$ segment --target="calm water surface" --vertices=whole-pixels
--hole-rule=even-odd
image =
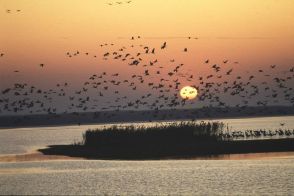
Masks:
[[[82,141],[82,134],[88,129],[97,128],[101,128],[105,126],[110,126],[114,124],[109,124],[107,125],[92,125],[70,126],[46,127],[21,128],[11,129],[0,129],[0,154],[16,154],[23,153],[45,147],[49,145],[66,144],[71,144],[76,141]],[[255,118],[225,119],[213,120],[223,122],[229,126],[233,130],[260,129],[273,129],[285,128],[294,129],[294,116],[284,116],[282,117],[265,117]],[[153,126],[157,123],[135,123],[117,124],[120,125],[128,125],[132,124],[136,126]],[[162,122],[158,124],[165,124],[170,122]],[[286,123],[282,128],[280,123]]]
[[[59,195],[78,194],[123,194],[132,195],[139,194],[152,195],[156,194],[173,195],[185,194],[216,195],[222,194],[231,195],[262,195],[266,194],[275,195],[294,195],[294,156],[274,158],[235,160],[173,160],[151,161],[114,161],[92,160],[65,160],[25,162],[0,162],[0,194],[28,194],[32,195],[49,194]],[[87,128],[98,128],[102,125],[83,125],[78,126],[43,127],[35,128],[0,129],[0,155],[23,153],[56,144],[69,144],[81,140],[82,134]],[[261,128],[272,129],[281,128],[280,123],[285,123],[284,128],[294,128],[294,116],[284,117],[252,118],[242,119],[227,119],[222,121],[232,126],[232,130],[257,129]],[[145,124],[144,125],[151,126],[155,124]]]
[[[197,194],[214,195],[224,194],[229,195],[259,195],[263,194],[278,195],[294,195],[294,158],[281,159],[263,160],[181,160],[159,161],[89,161],[85,160],[79,161],[58,161],[36,162],[10,163],[0,163],[0,194],[53,194],[57,195],[64,194],[123,194],[132,195],[136,194],[155,195],[169,194],[173,195],[186,194],[193,195]]]

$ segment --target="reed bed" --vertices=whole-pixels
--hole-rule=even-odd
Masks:
[[[181,122],[166,124],[161,124],[150,127],[129,125],[130,126],[117,126],[117,125],[110,127],[101,129],[87,130],[84,134],[82,144],[86,146],[96,146],[94,147],[110,144],[121,144],[128,145],[132,143],[139,143],[140,145],[151,142],[165,143],[172,142],[180,142],[182,143],[186,141],[193,142],[218,141],[224,141],[253,139],[272,138],[279,138],[294,137],[294,129],[288,129],[266,130],[262,129],[256,130],[234,131],[230,130],[228,126],[221,122],[207,122],[201,121],[201,123],[185,121]]]
[[[294,151],[293,138],[286,138],[294,135],[293,130],[286,130],[266,131],[262,130],[232,131],[221,122],[202,122],[199,123],[195,122],[183,122],[157,125],[153,127],[139,126],[116,126],[100,129],[88,130],[84,133],[82,142],[71,145],[62,145],[52,146],[47,149],[40,150],[43,154],[58,155],[63,155],[77,157],[83,157],[91,159],[124,159],[128,160],[135,159],[149,159],[182,158],[190,158],[196,156],[216,156],[221,154],[242,153],[267,152],[277,152]],[[266,136],[276,136],[281,138],[261,139]]]
[[[87,130],[83,136],[83,144],[86,146],[99,146],[109,144],[123,144],[128,145],[132,143],[148,143],[152,142],[165,143],[171,142],[198,141],[216,141],[222,139],[224,124],[220,122],[203,122],[199,123],[193,122],[180,122],[178,123],[174,123],[163,125],[157,125],[153,127],[148,127],[142,126],[136,127],[132,125],[123,127],[124,126],[113,126],[108,128],[91,130]]]

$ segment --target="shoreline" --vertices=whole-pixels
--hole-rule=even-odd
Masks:
[[[278,141],[269,141],[265,142],[259,141],[251,142],[253,141],[246,142],[242,144],[233,142],[230,146],[222,145],[217,148],[223,148],[223,150],[217,151],[206,151],[200,146],[202,150],[197,152],[197,148],[187,149],[185,153],[168,152],[161,154],[141,154],[134,153],[133,155],[128,153],[116,154],[118,153],[102,153],[93,149],[86,148],[78,145],[62,145],[46,146],[21,154],[0,154],[0,164],[3,163],[31,162],[54,161],[81,160],[127,161],[152,161],[175,160],[257,160],[283,158],[294,158],[294,146],[289,144],[293,144],[294,139],[286,140],[282,140]],[[272,149],[266,148],[268,142],[271,142]],[[243,148],[238,149],[238,145]],[[288,144],[286,148],[284,143]]]
[[[62,161],[69,160],[84,160],[86,159],[75,157],[66,156],[60,155],[45,155],[40,152],[36,151],[35,152],[20,154],[14,154],[4,155],[0,155],[0,163],[4,163],[19,162],[26,162],[45,161],[49,161],[64,160]]]
[[[104,161],[152,161],[185,160],[253,160],[276,159],[283,159],[294,158],[294,151],[284,152],[270,152],[248,153],[225,154],[223,154],[212,156],[202,156],[180,157],[168,157],[160,159],[136,159],[132,160],[126,159],[90,159],[79,157],[75,157],[60,155],[46,155],[36,151],[37,152],[26,153],[22,154],[18,154],[0,155],[0,163],[11,163],[28,162],[32,162],[55,161],[78,161],[76,160],[83,161],[91,160]]]
[[[83,124],[82,123],[79,125],[75,123],[63,123],[57,124],[59,123],[54,124],[34,125],[34,124],[26,126],[9,126],[5,127],[0,125],[0,131],[3,130],[8,129],[8,130],[12,129],[25,128],[38,128],[51,127],[49,128],[68,126],[81,126],[88,125],[92,126],[95,125],[99,126],[110,125],[129,124],[138,123],[138,124],[149,123],[161,123],[168,122],[187,121],[191,121],[191,119],[167,119],[163,120],[156,120],[149,122],[151,121],[131,121],[111,122],[91,122]],[[208,118],[203,117],[203,118],[196,119],[195,122],[200,121],[211,121],[220,120],[236,119],[257,118],[286,117],[294,117],[294,114],[290,114],[282,115],[278,114],[276,115],[258,115],[254,116],[250,115],[246,116],[227,116],[219,118],[216,117]]]

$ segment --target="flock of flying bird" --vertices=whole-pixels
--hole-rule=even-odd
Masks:
[[[66,82],[56,84],[55,88],[45,89],[40,88],[32,84],[24,83],[16,83],[12,86],[1,89],[0,106],[0,113],[3,114],[27,112],[32,113],[46,113],[51,114],[77,112],[118,110],[150,110],[156,112],[163,109],[175,109],[185,107],[193,107],[195,103],[205,108],[220,108],[222,112],[228,113],[231,107],[237,108],[241,111],[249,106],[263,106],[285,104],[293,106],[294,104],[293,84],[294,74],[294,67],[290,67],[281,74],[275,74],[273,70],[279,71],[276,65],[271,65],[266,69],[253,70],[254,73],[247,76],[234,74],[235,70],[234,65],[238,64],[238,62],[225,59],[221,64],[212,64],[210,59],[203,60],[203,65],[211,69],[210,74],[206,75],[196,74],[190,71],[186,71],[184,63],[178,62],[174,59],[170,59],[169,62],[163,62],[157,57],[157,53],[163,53],[168,46],[168,42],[164,42],[159,46],[155,47],[141,44],[136,44],[136,40],[141,39],[141,36],[133,36],[129,39],[135,43],[129,46],[122,46],[115,50],[116,44],[112,43],[99,44],[101,48],[106,50],[100,54],[92,54],[88,52],[82,52],[78,50],[66,52],[66,57],[73,58],[81,56],[91,57],[108,61],[119,61],[127,66],[136,68],[140,67],[139,72],[138,70],[127,77],[119,73],[115,73],[103,72],[90,75],[89,78],[82,83],[80,88],[73,91],[70,82]],[[199,95],[196,100],[187,100],[179,97],[179,90],[184,84],[189,84],[198,90]],[[109,5],[119,5],[132,3],[132,1],[119,1],[112,3],[106,3]],[[14,10],[6,9],[7,13],[21,12],[21,9]],[[65,99],[63,107],[57,106],[61,98]],[[0,60],[5,57],[5,53],[0,51]],[[189,52],[188,48],[182,48],[181,51],[185,53]],[[40,62],[39,67],[45,69],[45,64]],[[186,38],[196,40],[199,38],[190,36]],[[14,73],[18,74],[22,70],[14,70]],[[265,81],[260,81],[263,76]]]
[[[130,0],[128,1],[119,1],[113,2],[109,2],[106,4],[110,6],[114,5],[118,5],[129,4],[133,2]],[[17,13],[21,12],[21,9],[12,10],[10,9],[6,9],[6,13]]]
[[[128,1],[119,1],[113,2],[109,2],[106,4],[110,6],[114,5],[118,5],[129,4],[133,2],[130,0]],[[19,9],[14,10],[8,9],[6,9],[6,13],[15,13],[16,12],[17,13],[22,11]]]
[[[7,8],[6,13],[17,13],[22,11],[20,9],[14,10],[8,9]]]
[[[70,82],[66,82],[56,84],[55,88],[45,89],[41,89],[34,85],[26,83],[15,83],[13,86],[1,89],[0,106],[0,113],[11,113],[28,112],[33,114],[38,113],[46,113],[50,114],[63,113],[97,111],[143,110],[150,110],[156,112],[163,109],[176,109],[186,107],[190,108],[194,106],[202,104],[203,108],[220,108],[224,113],[229,112],[231,107],[238,108],[240,111],[251,105],[265,107],[269,105],[278,105],[281,101],[293,107],[294,103],[293,83],[294,75],[294,67],[289,68],[279,75],[275,74],[273,70],[279,70],[276,65],[271,65],[264,69],[253,70],[254,73],[247,76],[234,74],[234,65],[239,62],[232,62],[226,59],[220,64],[211,64],[209,59],[203,60],[203,65],[208,67],[210,71],[208,75],[197,75],[190,71],[185,71],[185,64],[178,62],[174,59],[169,60],[168,65],[157,58],[157,53],[163,53],[168,46],[168,42],[163,42],[159,47],[151,47],[147,45],[137,44],[133,44],[129,46],[122,46],[115,50],[114,48],[115,44],[110,44],[106,43],[99,46],[105,50],[102,54],[92,54],[77,50],[73,52],[65,52],[66,58],[73,58],[81,55],[100,59],[106,61],[119,61],[127,66],[138,68],[137,73],[132,73],[127,77],[118,73],[110,73],[105,71],[93,74],[81,84],[81,87],[72,91]],[[194,100],[190,100],[182,99],[179,95],[179,90],[185,84],[190,84],[198,90],[199,96]],[[60,98],[64,99],[63,110],[58,105],[60,103]],[[38,66],[43,69],[46,69],[46,65],[42,63]],[[181,52],[188,52],[188,48],[184,48]],[[267,78],[264,82],[259,80],[263,77]],[[1,53],[1,58],[5,57],[4,53]],[[13,72],[20,72],[20,69]]]
[[[108,2],[107,5],[111,6],[117,4],[115,5],[129,4],[133,1],[130,0],[128,1],[122,1],[112,2]]]

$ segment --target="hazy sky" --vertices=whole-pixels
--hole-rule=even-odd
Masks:
[[[4,53],[4,57],[0,57],[0,88],[4,89],[17,82],[26,82],[48,88],[59,82],[68,82],[75,86],[81,84],[92,74],[105,71],[109,73],[120,73],[121,80],[129,77],[130,74],[144,72],[144,68],[132,68],[125,62],[110,60],[105,61],[102,57],[104,53],[114,51],[132,45],[147,45],[151,47],[159,48],[165,40],[168,46],[164,52],[156,50],[156,58],[167,72],[169,59],[175,59],[180,63],[184,63],[183,73],[208,74],[212,71],[202,64],[207,58],[212,63],[221,63],[224,59],[228,59],[232,62],[238,61],[239,65],[234,65],[241,75],[249,70],[267,67],[272,64],[277,64],[281,70],[290,68],[294,63],[294,0],[170,0],[133,0],[130,4],[125,1],[121,4],[115,3],[118,1],[95,0],[0,0],[0,53]],[[77,51],[83,54],[73,58],[68,58],[66,52],[73,54]],[[110,47],[99,47],[102,43],[115,44]],[[140,36],[141,39],[131,40],[131,36]],[[41,62],[46,66],[42,69],[38,66]],[[188,48],[188,53],[183,53],[183,48]],[[193,83],[186,82],[181,85],[188,85]],[[190,36],[197,39],[186,39]],[[20,73],[13,73],[16,69]],[[90,55],[84,55],[87,51]],[[94,54],[98,58],[93,58]]]
[[[161,41],[145,39],[140,42],[148,44],[152,43],[160,45],[164,41],[170,42],[171,56],[176,56],[177,50],[185,46],[190,48],[191,53],[184,58],[188,65],[207,58],[220,59],[227,58],[241,61],[248,66],[252,64],[270,64],[274,63],[286,65],[294,62],[294,1],[290,0],[221,0],[147,0],[134,0],[129,4],[117,5],[115,1],[93,0],[66,0],[62,1],[56,0],[0,0],[0,23],[1,27],[0,40],[0,51],[5,53],[5,59],[1,59],[1,66],[0,70],[2,74],[14,68],[22,68],[32,74],[36,64],[42,63],[51,64],[47,73],[58,71],[67,73],[70,65],[85,66],[92,63],[102,64],[97,60],[93,62],[88,59],[76,59],[69,62],[65,57],[65,52],[77,50],[100,53],[98,45],[102,43],[117,43],[121,45],[127,45],[131,43],[128,39],[122,40],[116,39],[120,37],[129,38],[136,35],[143,37],[162,37]],[[182,39],[163,39],[167,37],[186,37],[188,36],[197,36],[200,40],[192,42]],[[11,10],[10,14],[5,13],[7,9]],[[16,13],[16,9],[21,9],[20,13]],[[115,5],[107,5],[110,1]],[[78,67],[76,71],[81,71]]]

